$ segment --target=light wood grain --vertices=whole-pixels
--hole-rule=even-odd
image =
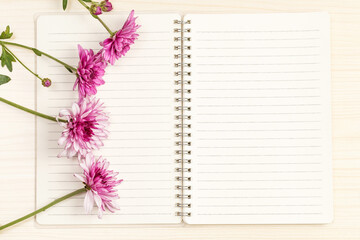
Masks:
[[[33,218],[0,234],[0,239],[5,240],[25,239],[29,240],[62,239],[185,239],[328,239],[360,239],[360,41],[360,0],[262,0],[254,1],[226,0],[184,0],[180,1],[170,0],[141,0],[117,1],[113,0],[115,9],[126,11],[133,9],[138,11],[192,13],[216,12],[223,13],[301,12],[306,11],[328,11],[331,17],[332,71],[333,130],[334,212],[335,218],[333,223],[324,225],[218,225],[148,227],[144,226],[109,226],[45,227],[37,225]],[[0,103],[0,225],[34,210],[35,204],[35,140],[34,117]],[[9,24],[15,32],[16,41],[32,46],[35,41],[34,17],[36,13],[53,12],[62,12],[60,0],[22,0],[12,1],[0,0],[1,11],[0,18],[0,30]],[[10,74],[13,79],[12,83],[0,87],[0,96],[32,108],[35,106],[35,79],[19,65],[15,63],[15,71]],[[34,56],[25,50],[15,49],[27,65],[34,68]],[[83,11],[76,0],[70,0],[69,12]],[[4,69],[0,69],[0,74],[8,72]],[[41,73],[44,77],[47,73]]]

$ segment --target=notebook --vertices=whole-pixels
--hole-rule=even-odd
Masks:
[[[106,84],[98,88],[98,97],[103,100],[110,114],[110,136],[98,154],[108,159],[124,181],[119,187],[121,209],[115,213],[106,213],[100,221],[95,210],[91,215],[84,214],[83,196],[77,196],[61,203],[37,216],[38,223],[43,224],[196,224],[320,224],[332,221],[332,189],[329,20],[328,13],[274,13],[268,14],[190,14],[183,16],[176,14],[138,14],[139,38],[128,53],[113,66],[108,66],[105,78]],[[37,20],[37,47],[77,67],[78,61],[77,44],[96,50],[101,49],[98,43],[109,35],[92,17],[85,14],[63,15],[40,15]],[[72,176],[81,172],[76,159],[56,158],[61,149],[57,144],[62,128],[55,123],[37,118],[37,208],[79,187],[83,184]],[[46,58],[37,58],[37,71],[42,76],[51,78],[53,83],[49,89],[37,84],[37,111],[56,115],[60,109],[67,108],[76,100],[77,93],[72,90],[75,78],[65,68]],[[120,28],[127,17],[127,13],[114,13],[103,17],[112,30]]]

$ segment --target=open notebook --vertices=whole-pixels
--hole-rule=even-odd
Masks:
[[[332,220],[331,124],[330,91],[329,16],[325,13],[275,14],[192,14],[182,17],[177,14],[138,14],[139,32],[140,36],[129,52],[114,65],[107,68],[106,84],[98,88],[98,95],[105,103],[111,117],[110,136],[100,152],[124,180],[119,189],[121,210],[114,214],[106,213],[102,220],[97,219],[96,210],[90,217],[83,212],[83,195],[68,200],[39,215],[36,220],[42,224],[148,224],[163,223],[214,224],[267,224],[326,223]],[[77,42],[85,48],[99,49],[99,42],[107,37],[107,32],[89,15],[41,15],[37,21],[37,47],[75,66],[78,62]],[[37,207],[42,206],[52,200],[82,186],[73,176],[73,172],[81,172],[75,160],[55,157],[62,149],[56,145],[62,128],[43,119],[37,119]],[[38,73],[48,73],[54,84],[48,89],[37,84],[37,111],[56,115],[60,109],[69,107],[78,94],[72,91],[74,77],[61,66],[45,58],[38,58]],[[119,29],[125,20],[126,13],[102,16],[112,29]]]

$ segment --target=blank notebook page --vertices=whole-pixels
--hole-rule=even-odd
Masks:
[[[201,224],[325,223],[332,220],[331,145],[330,75],[329,64],[329,16],[325,13],[296,13],[289,14],[213,15],[186,15],[185,20],[191,20],[191,33],[186,34],[191,38],[191,58],[192,86],[191,101],[192,164],[191,217],[186,217],[185,222]]]
[[[37,221],[42,224],[83,224],[96,223],[100,224],[157,223],[177,223],[181,221],[180,217],[175,216],[175,207],[176,199],[174,162],[175,144],[175,113],[174,91],[176,87],[174,83],[174,20],[180,17],[175,14],[164,14],[150,15],[139,15],[137,22],[142,25],[138,32],[140,36],[129,52],[113,66],[109,65],[104,79],[106,83],[98,88],[97,97],[104,101],[110,116],[110,136],[98,154],[102,155],[110,161],[110,167],[119,173],[119,177],[125,179],[119,188],[121,210],[114,213],[106,212],[101,221],[97,219],[97,209],[89,216],[85,214],[83,206],[84,195],[74,197],[57,205],[37,216]],[[91,48],[96,51],[100,50],[99,42],[109,36],[106,31],[93,17],[86,15],[53,15],[39,17],[37,23],[37,48],[49,53],[74,66],[78,64],[77,43],[87,49]],[[57,123],[38,118],[37,123],[37,208],[84,185],[73,176],[74,172],[81,172],[76,159],[56,158],[57,154],[63,150],[56,144],[62,129]],[[41,56],[38,60],[38,74],[51,78],[53,84],[49,89],[37,84],[37,110],[52,115],[57,115],[60,109],[69,108],[77,96],[77,92],[72,91],[75,77],[59,64]],[[121,28],[127,16],[126,12],[114,15],[101,16],[113,30]]]

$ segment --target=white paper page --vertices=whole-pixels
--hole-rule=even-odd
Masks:
[[[203,224],[270,224],[325,223],[332,220],[331,125],[329,51],[329,16],[325,13],[296,13],[292,14],[208,15],[186,15],[185,20],[191,20],[191,24],[186,25],[192,30],[186,36],[191,37],[191,60],[192,77],[191,93],[192,171],[191,209],[192,216],[185,219],[186,223]]]
[[[174,82],[174,20],[180,17],[175,14],[138,14],[137,24],[142,25],[138,32],[140,36],[129,52],[113,66],[109,65],[106,70],[105,85],[98,87],[97,97],[104,101],[110,116],[110,136],[99,153],[110,161],[110,167],[116,171],[120,172],[119,177],[125,179],[119,188],[121,210],[113,214],[109,212],[105,213],[102,220],[98,220],[96,209],[91,216],[85,214],[83,207],[83,196],[78,196],[59,204],[43,213],[38,215],[37,221],[42,224],[121,224],[144,223],[177,223],[181,221],[180,217],[175,216],[176,191],[175,170],[175,113],[174,91],[177,87]],[[99,42],[109,36],[106,30],[94,19],[88,15],[66,15],[39,16],[37,23],[37,48],[56,56],[74,66],[78,64],[77,44],[81,44],[84,48],[100,49]],[[80,182],[73,176],[73,172],[81,172],[76,159],[56,158],[61,149],[57,144],[62,128],[55,123],[38,118],[37,127],[37,208],[82,186]],[[37,110],[52,115],[57,115],[60,109],[69,108],[78,94],[72,91],[75,77],[59,64],[41,56],[38,61],[38,71],[40,75],[50,77],[53,83],[51,87],[47,89],[38,84],[37,93]],[[121,28],[127,16],[127,13],[100,16],[113,30]]]

